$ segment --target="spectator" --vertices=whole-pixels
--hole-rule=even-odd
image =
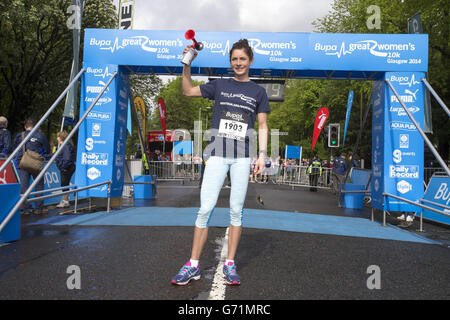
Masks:
[[[349,159],[350,168],[354,168],[352,167],[358,168],[360,167],[359,163],[357,159],[357,156],[352,154],[353,153],[349,153],[348,159]]]
[[[141,159],[142,157],[142,153],[140,145],[141,144],[137,144],[137,149],[135,153],[135,159]]]
[[[7,128],[8,122],[6,117],[0,116],[0,157],[6,157],[10,154],[11,142],[11,134],[9,130]]]
[[[307,170],[307,174],[309,175],[310,187],[310,191],[312,192],[316,192],[317,190],[316,185],[317,187],[319,177],[322,175],[322,164],[317,154],[315,154],[313,159],[309,162]]]
[[[24,146],[17,153],[15,161],[16,167],[18,167],[22,158],[24,150],[31,150],[38,153],[44,158],[48,158],[50,150],[49,142],[43,133],[39,131],[36,131]],[[15,150],[20,143],[21,143],[34,127],[36,122],[30,118],[25,121],[24,127],[25,131],[19,133],[15,136],[13,145]],[[39,173],[31,173],[25,170],[19,169],[20,183],[20,191],[22,195],[28,190],[31,175],[35,180]],[[34,202],[35,206],[34,213],[37,214],[47,213],[49,210],[43,207],[43,200]],[[23,206],[22,214],[27,215],[33,213],[32,205],[26,202]],[[34,191],[40,191],[44,189],[44,180],[43,177],[37,184]]]
[[[345,153],[341,153],[340,157],[336,158],[333,163],[332,172],[333,185],[335,194],[339,194],[339,184],[344,182],[345,177],[345,173],[347,169],[347,166],[345,158]]]
[[[75,163],[76,162],[75,149],[69,141],[60,153],[55,160],[58,168],[61,174],[61,188],[70,184],[70,180],[76,168]],[[59,208],[70,207],[69,199],[69,195],[64,195],[62,201],[55,207]],[[60,145],[64,142],[68,135],[67,131],[62,131],[57,134],[58,145]],[[69,189],[65,189],[62,191],[66,191]]]

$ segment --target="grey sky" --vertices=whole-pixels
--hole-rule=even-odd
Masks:
[[[193,29],[197,31],[233,31],[256,32],[310,32],[314,30],[312,23],[315,19],[325,16],[331,8],[332,0],[239,0],[136,0],[135,5],[134,29],[157,30],[182,30]],[[118,7],[119,0],[112,1]]]

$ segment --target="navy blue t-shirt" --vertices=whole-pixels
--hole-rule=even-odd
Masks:
[[[200,85],[202,97],[215,101],[211,122],[211,142],[205,150],[204,155],[206,159],[210,156],[219,156],[233,158],[250,157],[251,155],[249,150],[253,150],[256,139],[256,134],[254,129],[257,113],[270,113],[270,108],[268,98],[265,89],[252,81],[244,82],[239,82],[232,78],[226,79],[219,79]]]

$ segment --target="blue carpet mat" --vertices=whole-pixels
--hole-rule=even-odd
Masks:
[[[243,226],[249,228],[266,229],[310,233],[370,238],[437,244],[437,242],[391,225],[384,227],[379,222],[372,222],[368,219],[325,215],[264,210],[244,209]],[[104,225],[129,226],[194,226],[198,208],[147,207],[134,207],[114,211],[110,213],[102,212],[77,216],[67,216],[53,217],[40,220],[32,224],[96,226]],[[229,226],[229,208],[215,208],[210,221],[210,226],[225,227]]]

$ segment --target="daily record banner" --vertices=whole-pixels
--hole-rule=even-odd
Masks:
[[[424,144],[423,139],[390,88],[384,84],[384,80],[374,82],[373,92],[374,100],[372,130],[372,170],[373,174],[372,183],[372,201],[375,208],[394,211],[419,211],[418,207],[406,204],[399,200],[387,197],[383,207],[383,191],[400,197],[415,201],[423,197],[424,191],[423,181],[424,165]],[[424,73],[395,73],[387,72],[384,78],[390,81],[409,111],[422,129],[424,122],[424,86],[419,80],[424,77]]]
[[[252,68],[260,69],[307,70],[391,71],[427,71],[428,59],[428,34],[337,34],[303,33],[261,33],[227,32],[208,32],[196,31],[196,40],[204,43],[204,49],[200,51],[192,66],[203,68],[229,68],[229,51],[233,43],[243,38],[248,39],[255,53],[255,61]],[[181,67],[182,52],[185,46],[193,44],[191,40],[185,40],[185,31],[158,31],[102,29],[86,29],[84,47],[84,62],[123,65]]]
[[[128,76],[114,65],[103,65],[99,66],[89,66],[82,80],[80,114],[84,114],[116,70],[119,73],[88,115],[79,130],[77,152],[77,167],[75,179],[77,185],[85,186],[112,180],[111,197],[121,196],[124,174],[126,134],[129,88],[128,81]],[[80,197],[107,197],[107,184],[81,193]]]

